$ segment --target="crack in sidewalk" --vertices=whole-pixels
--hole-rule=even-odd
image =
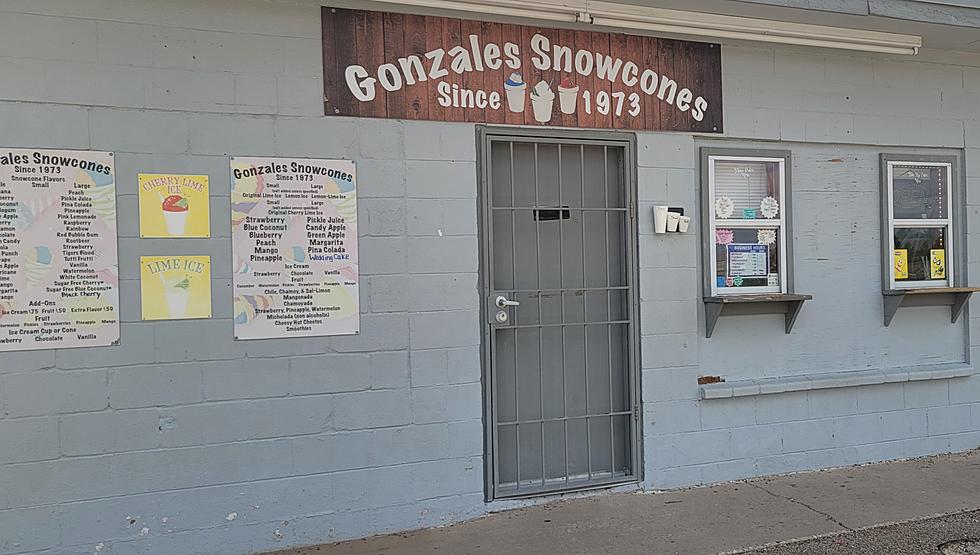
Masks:
[[[778,494],[769,490],[754,482],[745,482],[748,484],[761,490],[771,496],[791,502],[801,506],[823,516],[830,521],[847,531],[852,532],[855,530],[854,529],[846,525],[832,515],[816,508],[804,502],[789,496]]]

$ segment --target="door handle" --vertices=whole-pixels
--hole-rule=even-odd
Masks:
[[[519,306],[521,302],[507,299],[507,298],[501,295],[496,297],[495,301],[495,305],[499,308],[504,308],[514,306]]]

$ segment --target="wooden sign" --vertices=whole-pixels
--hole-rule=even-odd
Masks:
[[[721,55],[719,45],[640,36],[562,29],[552,29],[441,17],[323,7],[322,14],[325,115],[331,115],[481,123],[722,133]]]

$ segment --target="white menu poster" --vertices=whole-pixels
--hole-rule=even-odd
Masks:
[[[16,149],[0,149],[0,351],[64,348],[111,345],[120,339],[115,179],[113,154],[104,152]]]
[[[232,187],[231,194],[234,300],[234,327],[236,340],[356,334],[359,330],[357,215],[355,165],[353,161],[339,160],[238,157],[231,160]]]

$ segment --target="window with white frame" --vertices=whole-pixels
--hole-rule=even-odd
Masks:
[[[953,282],[953,252],[952,247],[953,231],[952,186],[951,182],[952,164],[947,162],[889,161],[887,163],[887,216],[888,222],[887,237],[891,244],[890,284],[892,289],[950,286]]]
[[[709,233],[706,239],[713,244],[713,254],[709,261],[711,295],[779,294],[787,292],[788,282],[787,245],[787,218],[786,163],[789,156],[733,156],[712,154],[707,157],[708,193],[708,206],[704,206]]]

